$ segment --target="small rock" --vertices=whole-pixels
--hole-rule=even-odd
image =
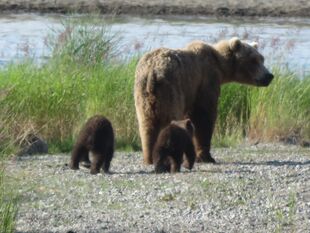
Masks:
[[[31,155],[40,154],[47,154],[48,152],[48,145],[44,140],[33,134],[28,134],[22,142],[21,145],[22,149],[17,154],[17,156]]]

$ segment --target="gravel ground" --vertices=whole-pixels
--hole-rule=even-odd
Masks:
[[[310,17],[310,0],[251,0],[190,0],[192,1],[182,0],[167,1],[159,0],[74,0],[0,0],[0,10],[5,11],[12,11],[57,12],[63,13],[70,12],[97,12],[113,14],[155,15],[172,15],[176,14],[181,15],[197,15],[236,16],[289,16]]]
[[[69,159],[69,155],[50,155],[15,158],[6,164],[7,173],[20,196],[20,202],[16,228],[16,232],[144,232],[304,232],[310,232],[310,149],[293,146],[285,146],[277,144],[272,145],[242,146],[236,148],[214,149],[213,154],[218,161],[218,165],[202,164],[196,164],[191,172],[183,170],[177,174],[167,174],[157,175],[153,173],[153,166],[146,166],[142,164],[142,153],[120,152],[116,153],[111,166],[111,175],[100,174],[91,176],[86,168],[75,171],[69,169],[65,164]]]

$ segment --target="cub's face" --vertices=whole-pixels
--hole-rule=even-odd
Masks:
[[[234,81],[242,83],[249,84],[257,86],[268,86],[271,82],[274,76],[264,65],[264,58],[257,50],[257,43],[246,43],[241,41],[237,38],[233,38],[229,41],[229,45],[233,55],[234,63]]]

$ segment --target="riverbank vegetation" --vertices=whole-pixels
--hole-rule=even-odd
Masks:
[[[116,131],[117,143],[118,148],[140,149],[140,145],[135,114],[133,95],[134,72],[138,58],[122,59],[118,56],[117,37],[111,34],[105,26],[99,26],[95,23],[91,23],[71,20],[64,23],[63,29],[50,38],[50,43],[53,53],[52,57],[42,66],[30,61],[9,65],[0,69],[0,140],[0,149],[6,154],[15,152],[16,147],[25,136],[30,133],[38,134],[48,141],[51,152],[69,152],[82,123],[89,117],[98,113],[103,114],[111,120]],[[300,78],[290,71],[274,67],[275,79],[269,87],[265,88],[250,87],[237,84],[228,84],[223,86],[220,100],[219,113],[214,140],[215,145],[230,145],[240,142],[246,138],[256,141],[273,141],[284,140],[291,137],[309,140],[310,124],[310,77]]]

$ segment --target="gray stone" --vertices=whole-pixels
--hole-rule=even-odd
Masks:
[[[44,140],[33,134],[30,134],[26,136],[26,138],[22,141],[21,146],[21,150],[16,154],[19,156],[29,155],[42,154],[47,154],[48,152],[48,145]]]

